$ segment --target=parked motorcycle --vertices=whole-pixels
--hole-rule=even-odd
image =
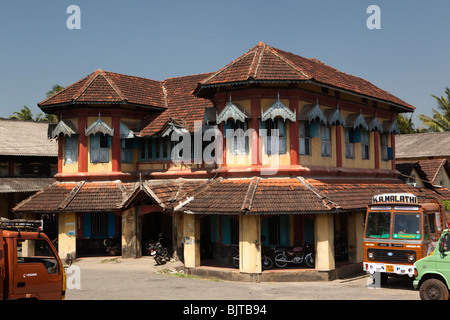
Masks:
[[[103,244],[108,255],[115,256],[120,255],[120,246],[117,241],[108,239],[104,239]]]
[[[311,245],[306,243],[302,246],[298,246],[291,248],[277,248],[276,250],[275,263],[278,267],[282,268],[286,267],[288,263],[296,264],[300,264],[305,262],[307,266],[313,268],[315,264],[314,251]]]
[[[156,243],[152,242],[149,243],[147,248],[150,255],[154,257],[156,263],[159,265],[165,264],[166,262],[170,261],[170,256],[168,252],[167,248],[164,248],[161,243],[163,239],[162,232],[161,234],[160,232],[158,241]]]
[[[264,246],[262,247],[261,258],[261,265],[263,270],[268,270],[273,268],[274,264],[274,263],[268,248]],[[239,251],[240,250],[236,249],[232,256],[232,263],[234,267],[239,268]]]

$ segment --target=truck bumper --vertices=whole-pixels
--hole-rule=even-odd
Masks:
[[[395,274],[402,275],[407,275],[411,277],[414,277],[414,266],[412,265],[391,264],[377,263],[370,263],[364,262],[363,265],[363,270],[371,274],[375,273],[376,272]]]

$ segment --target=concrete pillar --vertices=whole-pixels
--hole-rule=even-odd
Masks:
[[[139,207],[133,207],[129,209],[122,212],[122,242],[122,258],[139,258],[142,256],[141,243],[141,230],[139,212]]]
[[[200,266],[200,218],[193,214],[183,214],[183,226],[184,234],[183,238],[184,248],[184,264],[186,268],[194,268]]]
[[[334,231],[333,214],[317,214],[315,221],[316,252],[316,269],[319,271],[329,271],[335,269],[334,248]]]
[[[57,248],[60,258],[65,259],[68,253],[71,255],[74,260],[76,257],[76,239],[77,221],[75,213],[60,213],[58,219],[58,248]]]
[[[348,220],[348,261],[351,263],[358,263],[363,261],[363,244],[364,222],[364,212],[356,212],[349,215]]]
[[[240,266],[239,270],[243,273],[258,274],[262,272],[261,261],[260,219],[260,215],[239,215],[239,260]]]

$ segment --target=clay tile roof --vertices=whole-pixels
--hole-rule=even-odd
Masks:
[[[439,174],[441,170],[445,170],[445,166],[448,160],[444,159],[430,159],[428,160],[419,160],[418,163],[420,166],[423,172],[425,173],[428,180],[432,185],[436,184],[436,180],[439,176]]]
[[[306,179],[301,177],[285,178],[254,178],[226,179],[220,179],[208,183],[200,192],[188,194],[177,210],[199,214],[304,214],[308,213],[345,212],[363,210],[370,204],[374,195],[386,193],[412,193],[419,197],[419,201],[430,196],[445,199],[450,195],[444,187],[434,190],[426,188],[415,188],[398,179],[382,181],[376,180],[356,183],[354,182],[336,181],[332,182],[315,179]]]
[[[151,115],[147,120],[143,128],[140,133],[141,136],[147,136],[152,135],[160,131],[167,123],[173,119],[185,127],[188,131],[193,132],[194,126],[194,121],[203,121],[205,109],[213,106],[210,100],[199,98],[193,95],[192,93],[199,81],[200,81],[211,74],[200,74],[194,75],[165,79],[162,83],[166,96],[167,108],[165,111]]]
[[[401,106],[412,111],[414,107],[386,91],[381,89],[364,79],[340,71],[327,65],[315,58],[310,59],[272,47],[262,42],[260,42],[246,53],[210,76],[201,81],[196,89],[195,94],[201,96],[207,94],[200,91],[204,88],[215,86],[253,81],[267,82],[276,81],[295,82],[310,81],[370,97]]]
[[[124,103],[160,109],[164,109],[166,107],[164,99],[164,95],[162,86],[160,82],[154,80],[105,71],[99,69],[94,72],[41,102],[37,105],[44,110],[57,106],[70,104],[105,103]]]

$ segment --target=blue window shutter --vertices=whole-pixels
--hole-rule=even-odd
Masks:
[[[354,128],[353,137],[353,142],[356,143],[361,143],[362,139],[362,130],[359,128],[355,129]]]
[[[89,214],[84,214],[82,218],[83,218],[83,237],[86,238],[90,238],[91,236],[91,213],[87,213]]]
[[[108,219],[107,217],[108,223],[108,237],[115,237],[116,235],[116,218],[115,214],[111,213],[108,213]]]
[[[388,160],[394,160],[394,148],[390,147],[387,148],[388,156]]]
[[[289,238],[290,240],[289,233],[289,216],[285,215],[281,215],[280,218],[280,245],[289,245],[290,243]]]
[[[221,216],[222,236],[222,244],[230,244],[231,242],[230,223],[230,217],[228,216]]]
[[[318,122],[313,122],[311,123],[310,124],[310,137],[313,138],[320,137],[320,123]]]
[[[232,131],[229,131],[233,129],[231,121],[227,121],[225,122],[224,123],[224,132],[223,134],[225,138],[230,138],[232,135]]]

